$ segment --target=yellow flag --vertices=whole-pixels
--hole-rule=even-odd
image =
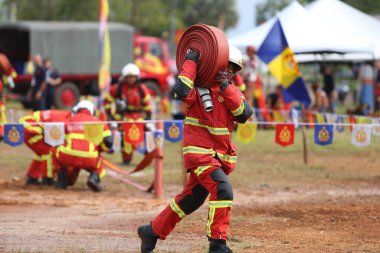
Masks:
[[[238,124],[237,133],[237,140],[243,143],[249,143],[254,142],[257,130],[257,123],[249,123],[249,122],[245,124]]]
[[[363,117],[359,117],[358,119],[358,123],[361,124],[370,124],[372,123],[372,119],[371,118]]]
[[[103,124],[85,124],[84,131],[84,135],[85,139],[92,143],[96,145],[98,145],[102,142],[103,138]]]

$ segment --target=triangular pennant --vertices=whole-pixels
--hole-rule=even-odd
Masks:
[[[292,145],[294,142],[294,124],[277,124],[276,127],[276,136],[275,141],[278,145],[285,146]]]
[[[24,135],[24,129],[22,124],[5,124],[4,127],[4,143],[5,143],[13,147],[20,145],[23,143]]]
[[[65,132],[64,127],[64,123],[44,123],[43,128],[44,126],[44,141],[51,146],[56,146],[60,145],[64,143],[64,138]]]
[[[353,127],[351,140],[353,145],[360,147],[368,146],[370,144],[371,140],[371,126],[369,125],[354,125]]]
[[[137,145],[139,143],[144,141],[144,124],[142,123],[125,123],[124,126],[124,138],[125,142]]]
[[[164,127],[165,139],[166,139],[171,142],[177,142],[181,140],[182,140],[183,132],[183,121],[179,120],[174,120],[172,121],[165,121],[164,123]]]
[[[334,130],[333,125],[316,125],[314,131],[314,140],[315,144],[322,145],[328,145],[332,144],[333,140],[333,134]]]
[[[238,124],[237,131],[237,140],[243,143],[249,143],[254,142],[257,130],[257,123],[253,123],[247,122],[249,123],[242,124]]]
[[[96,145],[98,145],[102,142],[103,138],[103,124],[99,123],[95,123],[91,124],[85,124],[84,129],[84,135],[85,139],[92,143]]]

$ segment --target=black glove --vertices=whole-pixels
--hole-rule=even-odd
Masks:
[[[200,57],[199,53],[196,52],[190,49],[189,49],[185,57],[185,60],[191,60],[195,62],[196,63],[198,63],[199,59],[199,55]]]
[[[220,89],[221,93],[222,92],[230,85],[229,78],[229,74],[227,72],[219,71],[217,75],[216,75],[214,80],[218,85]]]
[[[121,113],[125,111],[126,110],[127,104],[125,100],[123,99],[116,99],[116,111],[119,113]]]

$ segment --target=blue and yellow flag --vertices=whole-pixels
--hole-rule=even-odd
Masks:
[[[163,149],[164,147],[164,134],[162,130],[155,130],[154,133],[154,140],[155,146],[156,148],[160,148]]]
[[[24,129],[22,124],[5,124],[4,127],[4,143],[5,143],[13,147],[17,146],[22,144],[24,139]]]
[[[183,130],[183,121],[181,120],[174,120],[172,121],[165,121],[164,124],[164,131],[165,139],[169,140],[171,142],[177,142],[181,140],[182,140]]]
[[[277,20],[262,43],[257,53],[261,60],[267,64],[273,76],[274,76],[284,89],[284,98],[285,102],[290,102],[294,100],[297,100],[306,105],[306,106],[310,104],[310,98],[294,55],[288,44],[281,25],[280,20]]]
[[[333,125],[316,125],[314,131],[314,140],[315,144],[322,145],[328,145],[332,144],[333,140],[333,135],[334,129]]]

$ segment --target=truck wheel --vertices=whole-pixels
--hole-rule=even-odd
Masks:
[[[150,93],[152,97],[158,96],[162,96],[162,92],[157,82],[150,80],[148,80],[144,82]]]
[[[58,109],[69,109],[79,101],[80,96],[80,92],[78,88],[74,83],[70,82],[64,82],[64,83],[60,85],[56,91],[56,95],[55,104]]]

